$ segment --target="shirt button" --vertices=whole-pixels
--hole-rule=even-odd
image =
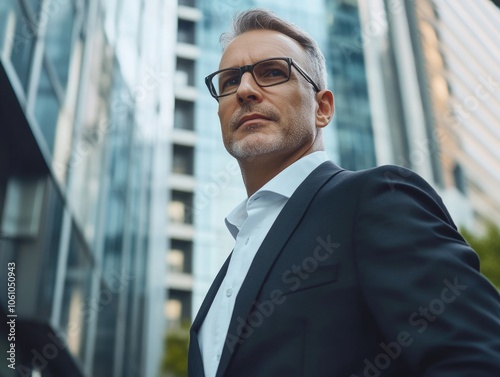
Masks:
[[[227,297],[231,297],[231,296],[233,292],[234,291],[230,288],[229,287],[226,291],[226,295]]]
[[[220,361],[221,355],[222,354],[217,354],[217,361]]]

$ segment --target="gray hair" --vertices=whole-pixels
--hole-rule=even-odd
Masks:
[[[327,74],[325,57],[312,37],[307,33],[295,25],[278,17],[272,12],[265,9],[255,8],[239,13],[233,20],[231,31],[223,33],[220,38],[220,42],[224,50],[233,39],[246,32],[254,30],[270,30],[279,32],[298,42],[304,49],[310,61],[310,66],[314,72],[308,72],[316,82],[320,89],[326,89],[327,85]]]

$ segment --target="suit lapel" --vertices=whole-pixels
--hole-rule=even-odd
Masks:
[[[226,274],[229,264],[231,258],[231,254],[230,254],[223,265],[218,273],[205,297],[199,310],[196,316],[191,328],[197,333],[211,305]]]
[[[188,373],[190,377],[204,377],[204,370],[198,339],[198,333],[202,323],[207,314],[210,307],[223,280],[226,274],[231,256],[229,255],[213,282],[195,318],[190,330],[190,337],[188,357]]]
[[[238,345],[241,334],[238,333],[238,326],[242,325],[238,319],[245,321],[249,314],[260,290],[275,260],[302,218],[311,201],[322,186],[330,179],[338,173],[343,170],[332,163],[327,161],[314,170],[302,183],[291,197],[272,226],[257,253],[252,263],[237,297],[221,358],[217,372],[216,377],[223,376]]]

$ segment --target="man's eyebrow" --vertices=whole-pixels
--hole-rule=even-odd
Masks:
[[[222,67],[219,67],[219,70],[234,68],[240,68],[240,66],[236,65],[232,66]]]

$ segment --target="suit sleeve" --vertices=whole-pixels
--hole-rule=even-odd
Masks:
[[[410,374],[425,377],[491,377],[500,376],[500,299],[497,291],[479,272],[479,261],[477,255],[459,234],[440,198],[430,186],[416,174],[406,169],[388,166],[370,170],[362,182],[354,226],[354,250],[359,283],[367,308],[375,320],[384,337],[381,341],[386,347],[381,349],[391,353],[391,345],[398,344],[402,352],[395,357],[402,357],[412,370]]]

